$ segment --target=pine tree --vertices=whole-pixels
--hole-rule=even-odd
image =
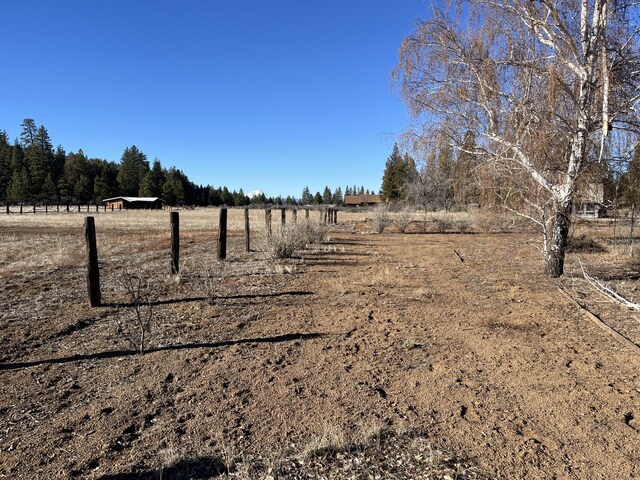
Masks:
[[[30,200],[30,191],[31,189],[29,175],[26,166],[19,170],[14,170],[11,180],[7,189],[7,197],[9,201],[19,203],[24,203]]]
[[[416,168],[415,163],[411,157],[407,154],[401,155],[397,144],[395,144],[392,153],[387,160],[382,180],[381,193],[383,200],[391,202],[399,202],[406,200],[406,184],[416,172]]]
[[[94,177],[93,196],[94,202],[99,203],[108,198],[112,198],[118,195],[119,187],[117,180],[118,170],[118,166],[113,162],[109,162],[103,161],[100,166],[99,173]]]
[[[76,180],[73,186],[73,197],[77,202],[86,203],[90,201],[93,191],[93,186],[88,176],[82,173]]]
[[[34,120],[26,117],[21,125],[23,129],[20,136],[21,143],[24,148],[29,148],[35,144],[35,139],[37,132],[37,127]]]
[[[323,203],[323,196],[319,193],[321,192],[316,192],[313,203],[316,205],[319,205]]]
[[[77,193],[84,195],[82,184],[88,181],[89,171],[89,161],[81,149],[76,153],[70,152],[67,156],[64,167],[64,172],[58,184],[58,188],[61,199],[65,202],[80,201],[80,198],[77,197]],[[81,175],[85,177],[85,181],[79,183]],[[86,189],[90,189],[87,185]]]
[[[121,159],[120,171],[118,175],[118,180],[120,187],[121,196],[137,196],[139,192],[142,180],[149,170],[149,163],[145,155],[134,145],[125,149]]]
[[[153,167],[144,177],[141,183],[139,193],[140,197],[162,197],[162,191],[165,180],[165,174],[162,168],[160,161],[156,158],[153,163]]]
[[[26,150],[27,158],[29,162],[33,194],[35,198],[41,200],[41,192],[43,192],[44,186],[47,176],[53,176],[53,171],[55,155],[53,148],[48,132],[44,126],[40,126],[37,131],[34,140],[34,144]]]
[[[58,198],[58,194],[55,182],[53,181],[53,177],[51,173],[48,173],[45,179],[42,191],[41,198],[44,202],[48,204],[56,202]]]
[[[325,186],[322,197],[323,199],[323,203],[326,204],[331,204],[332,202],[332,193],[329,187],[327,186]]]
[[[301,199],[301,203],[304,205],[309,205],[314,202],[313,201],[313,197],[311,193],[308,186],[305,186],[302,193]]]
[[[332,203],[336,205],[337,206],[342,206],[344,202],[343,201],[342,191],[340,187],[337,187],[333,194],[332,199]]]
[[[12,176],[11,159],[11,146],[9,143],[7,133],[4,131],[0,131],[0,201],[4,201],[6,197],[7,189]]]
[[[185,201],[185,195],[183,182],[180,174],[176,168],[172,167],[166,174],[165,182],[162,189],[162,197],[164,201],[170,205],[182,205]]]
[[[221,201],[222,204],[228,206],[233,206],[234,202],[233,195],[229,191],[227,187],[223,187],[221,193],[220,197]]]

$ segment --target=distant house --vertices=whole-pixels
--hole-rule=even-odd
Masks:
[[[129,209],[162,209],[164,203],[162,199],[155,197],[115,197],[113,198],[102,200],[105,205],[106,209],[116,210]]]
[[[379,195],[347,195],[344,197],[345,207],[357,207],[372,206],[377,205],[383,203]]]
[[[603,183],[589,183],[577,190],[577,199],[575,211],[579,216],[586,217],[592,217],[597,218],[606,216],[606,210],[603,205],[604,201],[604,187]]]

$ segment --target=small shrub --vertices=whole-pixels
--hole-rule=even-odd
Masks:
[[[274,261],[291,258],[307,245],[308,235],[309,230],[304,226],[300,224],[286,224],[278,231],[273,231],[271,235],[267,236],[264,240],[262,249],[270,260]]]
[[[299,228],[301,228],[304,239],[306,245],[310,245],[317,244],[323,242],[327,231],[327,227],[321,223],[317,222],[307,221],[299,224]]]
[[[149,335],[154,328],[155,318],[153,306],[154,296],[154,287],[150,279],[144,279],[141,273],[135,274],[124,268],[121,275],[120,282],[126,293],[130,301],[131,311],[122,318],[118,318],[117,323],[117,332],[125,338],[140,354],[144,353]]]
[[[442,233],[446,232],[452,228],[453,224],[452,220],[448,217],[442,216],[443,217],[438,217],[433,220],[437,232]]]
[[[216,294],[217,290],[223,276],[225,264],[217,261],[211,261],[213,262],[207,263],[203,266],[201,275],[202,279],[196,287],[202,294],[210,305],[215,304]]]
[[[400,210],[396,216],[395,222],[399,229],[401,233],[406,233],[407,229],[413,220],[413,212],[410,208],[405,208]]]
[[[375,232],[378,233],[383,233],[386,227],[392,223],[392,220],[389,214],[389,210],[387,205],[380,204],[376,206],[373,210],[373,215],[372,220]]]
[[[462,218],[464,219],[459,219],[455,220],[454,224],[456,229],[460,231],[462,233],[466,233],[471,228],[472,224],[472,222],[468,219],[466,219]]]

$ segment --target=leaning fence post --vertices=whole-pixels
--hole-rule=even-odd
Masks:
[[[250,253],[250,230],[249,213],[249,209],[245,207],[244,211],[245,229],[245,235],[246,251]]]
[[[218,247],[218,260],[226,260],[227,231],[227,208],[220,208],[219,224]]]
[[[171,274],[176,276],[179,272],[179,216],[178,212],[170,212],[171,238]]]
[[[87,259],[87,283],[90,307],[96,307],[101,305],[101,297],[100,286],[99,269],[97,248],[94,218],[89,216],[85,218],[85,232]]]
[[[265,219],[267,236],[271,236],[272,234],[271,215],[271,209],[266,209],[265,212]]]

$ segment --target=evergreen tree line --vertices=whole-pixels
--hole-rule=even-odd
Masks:
[[[358,187],[354,186],[346,186],[344,190],[344,195],[341,187],[337,187],[333,191],[326,185],[322,193],[318,191],[313,195],[308,187],[304,187],[301,197],[298,203],[302,205],[325,205],[344,206],[345,198],[346,196],[357,195],[372,195],[376,193],[372,190],[366,189],[363,186]]]
[[[36,126],[34,119],[25,119],[21,125],[22,132],[12,145],[5,130],[0,130],[0,203],[100,203],[103,199],[120,196],[160,197],[169,205],[228,206],[244,206],[254,203],[276,203],[276,201],[261,195],[251,199],[241,191],[229,191],[227,187],[217,187],[196,185],[180,170],[174,167],[164,168],[156,158],[151,165],[146,155],[135,146],[125,148],[120,163],[86,156],[82,150],[67,153],[61,146],[54,148],[47,130],[44,126]]]

